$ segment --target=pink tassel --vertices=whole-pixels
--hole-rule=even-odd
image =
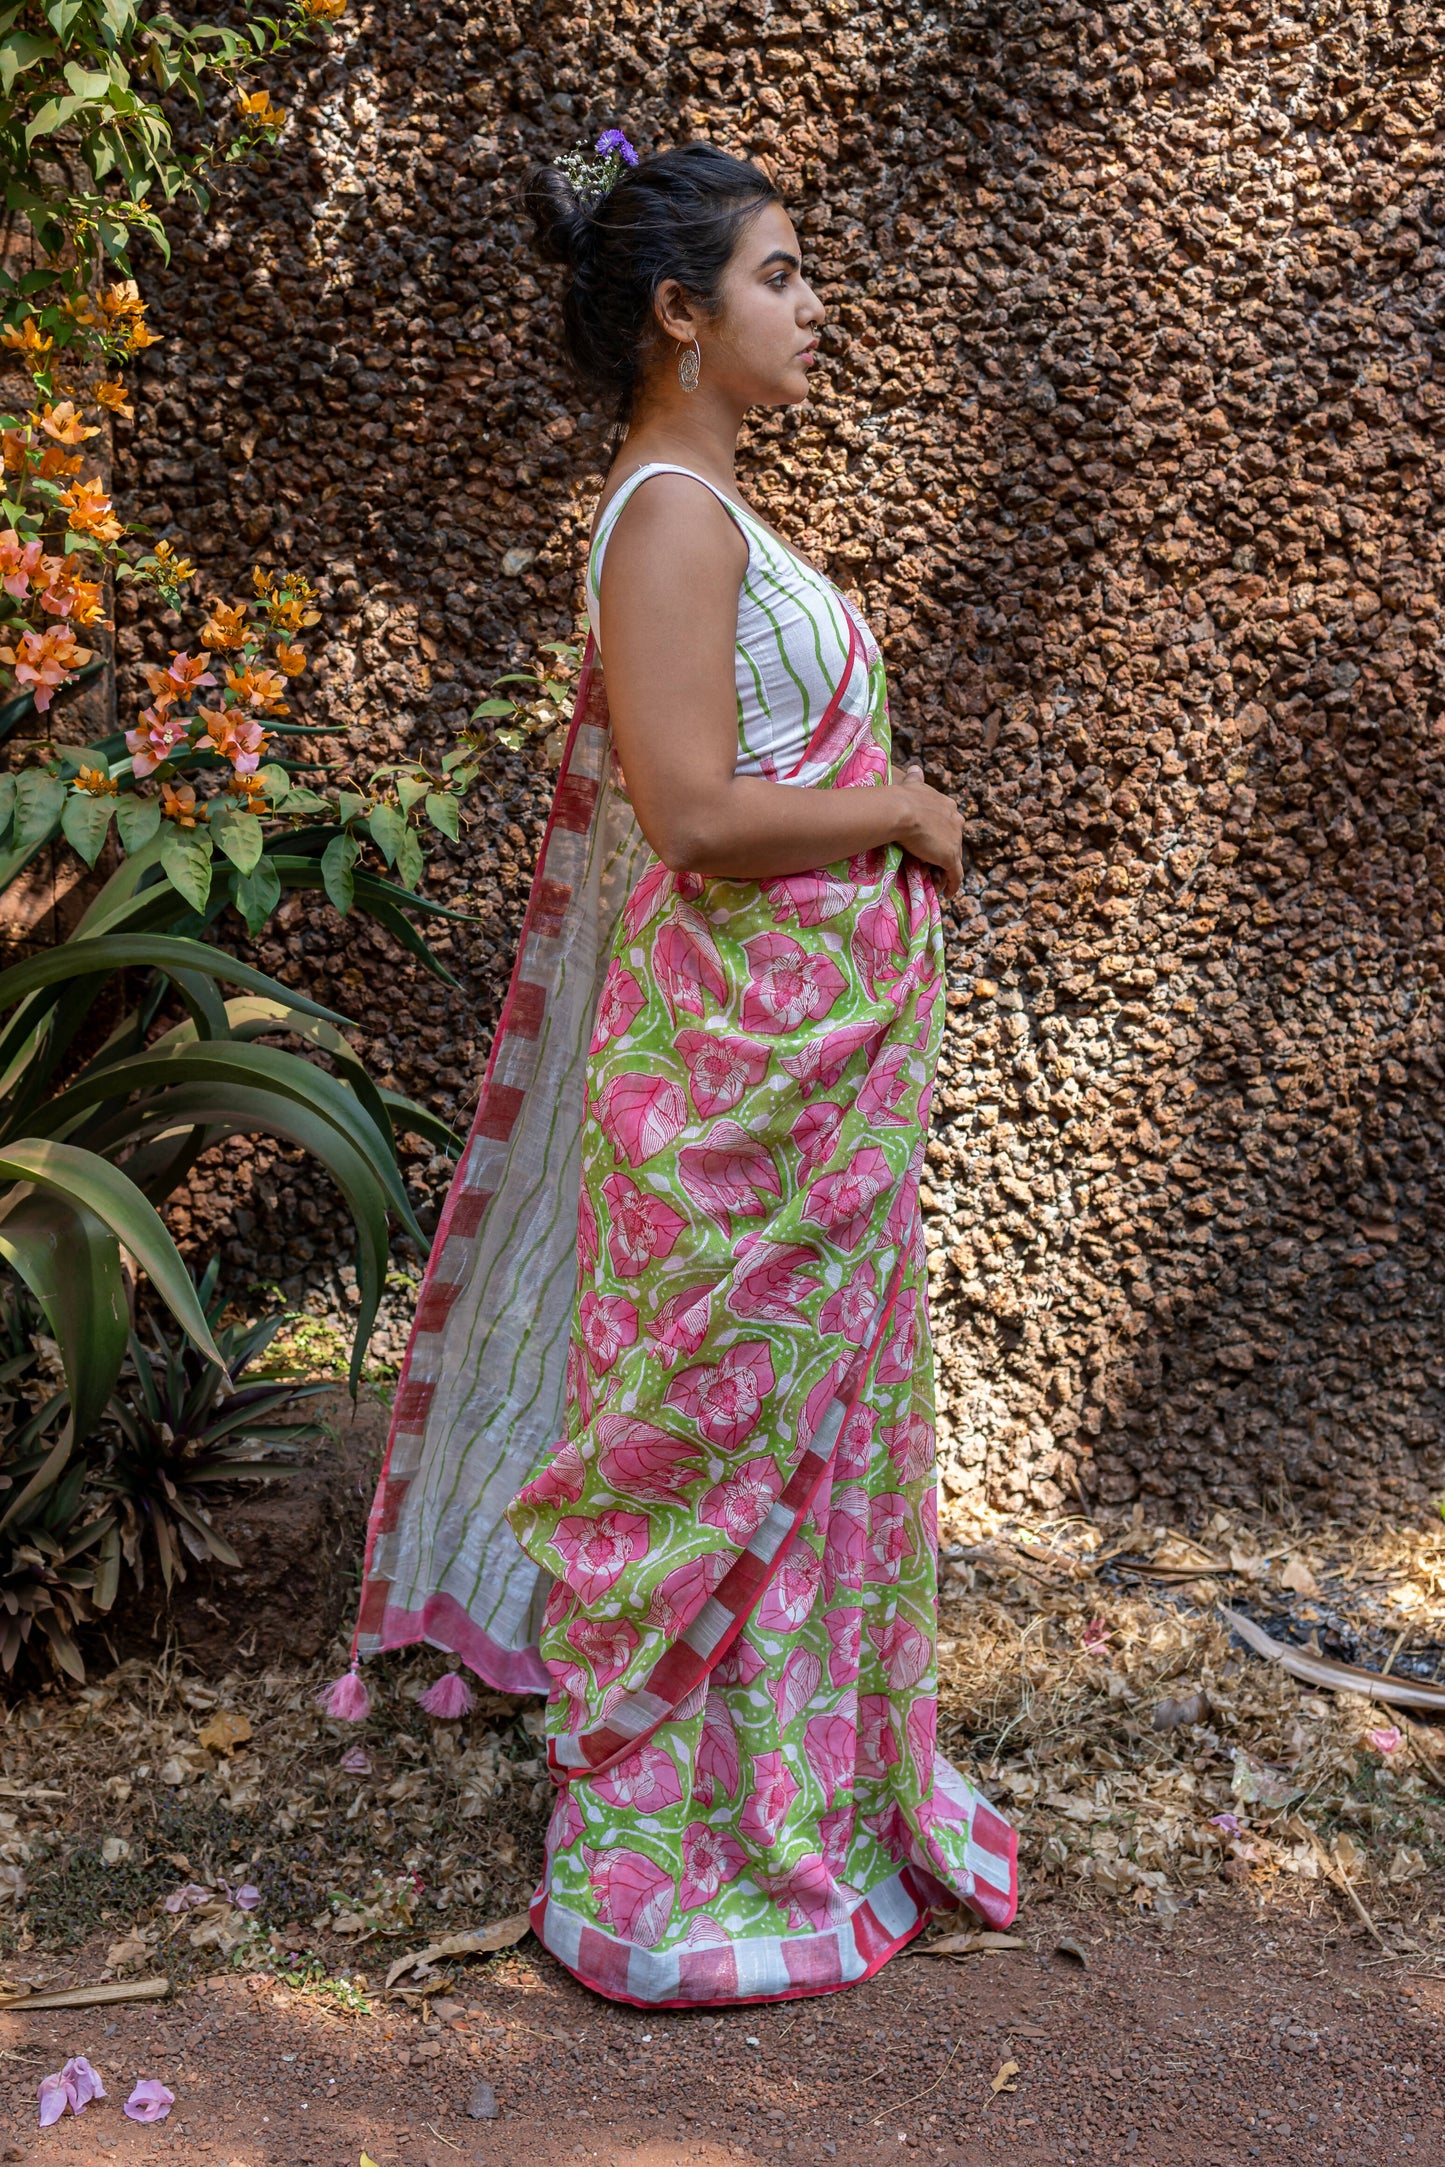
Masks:
[[[471,1713],[475,1706],[475,1698],[465,1680],[455,1672],[442,1675],[418,1699],[417,1706],[427,1714],[441,1720],[454,1720]]]
[[[370,1712],[370,1698],[367,1689],[354,1666],[318,1697],[318,1704],[326,1715],[338,1720],[353,1722],[364,1721]]]

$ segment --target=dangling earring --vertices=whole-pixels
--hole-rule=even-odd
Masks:
[[[690,347],[680,350],[678,362],[678,377],[682,390],[689,394],[695,392],[699,385],[701,358],[698,343],[694,338]]]

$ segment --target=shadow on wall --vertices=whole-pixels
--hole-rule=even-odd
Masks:
[[[1445,92],[1442,28],[1434,10],[1327,6],[1297,25],[1255,6],[945,8],[908,17],[804,0],[577,12],[377,3],[331,58],[292,85],[293,124],[273,173],[237,182],[220,226],[180,236],[173,271],[149,275],[168,344],[154,351],[149,412],[197,442],[192,462],[142,432],[117,448],[135,510],[183,533],[217,586],[242,582],[252,552],[324,572],[331,599],[319,716],[381,758],[439,749],[497,670],[573,626],[603,431],[560,371],[551,274],[534,274],[515,199],[524,167],[620,121],[643,146],[698,132],[772,162],[832,314],[828,371],[808,409],[753,432],[742,476],[769,516],[859,598],[886,649],[901,747],[920,746],[966,801],[975,875],[952,932],[951,1030],[929,1152],[929,1221],[948,1485],[1042,1506],[1137,1493],[1237,1503],[1277,1488],[1332,1510],[1418,1502],[1441,1475],[1441,1251],[1432,1199],[1442,1100],[1433,1006],[1441,962],[1438,570],[1442,171],[1431,119]],[[500,756],[485,813],[436,885],[477,917],[451,937],[459,995],[420,981],[384,941],[296,913],[260,961],[362,1017],[367,1058],[452,1115],[467,1111],[500,1001],[548,783],[523,757]],[[305,1225],[304,1169],[287,1169],[286,1209],[197,1194],[234,1274],[333,1284],[324,1191]],[[131,670],[159,629],[131,618],[121,640]]]

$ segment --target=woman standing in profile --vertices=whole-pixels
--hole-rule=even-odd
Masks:
[[[368,1566],[369,1645],[428,1637],[510,1686],[535,1634],[548,1690],[549,1760],[560,1789],[532,1920],[540,1939],[581,1981],[643,2005],[714,2004],[831,1991],[870,1975],[941,1907],[962,1902],[999,1927],[1017,1904],[1013,1834],[936,1751],[936,1528],[933,1391],[918,1186],[943,1015],[943,948],[937,888],[960,883],[961,819],[915,768],[892,780],[885,674],[867,623],[824,575],[785,544],[740,495],[733,460],[746,413],[803,402],[825,312],[806,280],[793,224],[762,172],[701,143],[640,160],[616,131],[536,177],[532,198],[544,253],[565,266],[564,333],[571,360],[627,428],[598,507],[585,583],[592,632],[572,735],[482,1106],[428,1273]]]

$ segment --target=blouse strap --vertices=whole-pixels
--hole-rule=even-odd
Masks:
[[[588,573],[589,584],[594,595],[600,593],[600,578],[605,547],[618,517],[638,486],[656,474],[675,473],[696,480],[715,495],[752,546],[739,509],[717,485],[698,473],[681,465],[653,461],[640,467],[620,484],[603,513],[593,542]]]

